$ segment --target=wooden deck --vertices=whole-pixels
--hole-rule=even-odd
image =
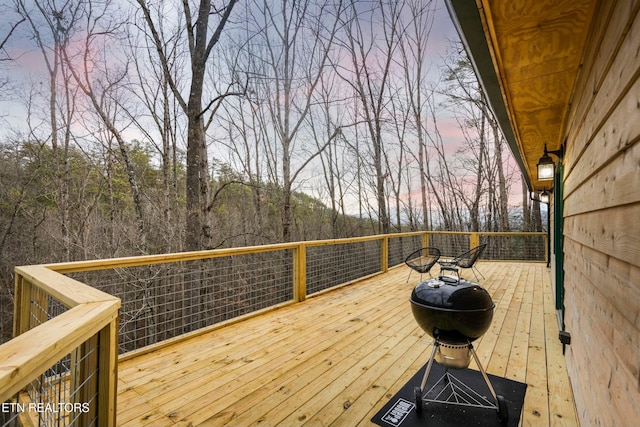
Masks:
[[[373,425],[369,420],[409,378],[427,362],[430,338],[415,323],[408,300],[418,276],[415,272],[407,285],[407,267],[400,267],[382,275],[212,331],[119,363],[118,426],[342,426]],[[548,269],[540,263],[484,262],[478,266],[487,279],[480,282],[493,297],[496,307],[491,328],[474,346],[487,372],[529,384],[521,421],[522,426],[578,426],[571,388],[558,336],[558,329]]]

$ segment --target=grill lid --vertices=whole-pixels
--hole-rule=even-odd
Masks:
[[[442,342],[461,344],[468,343],[482,336],[490,326],[495,305],[487,291],[479,285],[470,281],[452,279],[442,277],[419,283],[414,289],[410,299],[412,312],[417,322],[425,332]]]
[[[445,277],[440,277],[419,283],[414,289],[411,296],[411,302],[437,310],[450,311],[479,311],[492,310],[495,306],[489,294],[484,288],[477,284],[463,279],[458,280]]]

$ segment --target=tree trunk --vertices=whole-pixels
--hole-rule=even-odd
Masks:
[[[523,231],[527,232],[532,231],[531,222],[531,216],[529,190],[525,181],[523,177],[521,181],[522,183],[522,199],[523,221]]]

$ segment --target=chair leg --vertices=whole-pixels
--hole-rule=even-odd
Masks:
[[[481,279],[485,279],[485,278],[479,270],[474,266],[472,266],[472,271],[473,271],[477,281],[481,280],[478,278],[478,274],[483,278]]]
[[[412,270],[410,269],[408,277],[406,282],[407,284],[411,276]]]

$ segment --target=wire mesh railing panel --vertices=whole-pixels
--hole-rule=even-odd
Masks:
[[[51,367],[30,385],[26,390],[28,405],[34,404],[40,420],[40,425],[47,426],[97,425],[98,378],[98,350],[97,336],[94,337],[70,354]]]
[[[292,250],[281,250],[161,264],[156,264],[70,274],[75,278],[102,291],[120,298],[122,305],[120,314],[119,353],[125,353],[255,311],[293,299],[293,261]]]
[[[368,241],[307,247],[306,272],[306,278],[307,294],[312,294],[381,271],[381,240]]]
[[[429,246],[434,247],[439,249],[443,258],[451,258],[470,250],[470,236],[467,234],[429,234]]]
[[[481,242],[488,244],[481,256],[482,259],[494,260],[521,261],[546,261],[546,237],[543,235],[535,235],[531,236],[523,235],[481,235]]]
[[[41,289],[32,286],[30,292],[28,318],[28,325],[27,329],[32,329],[54,318],[67,311],[69,309],[59,301]]]
[[[391,235],[388,240],[388,262],[389,268],[403,263],[408,255],[422,247],[423,243],[422,235],[414,235],[410,236],[393,237]]]

